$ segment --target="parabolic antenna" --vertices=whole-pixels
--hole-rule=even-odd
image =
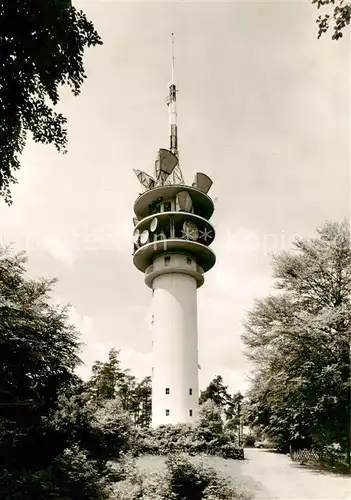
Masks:
[[[192,185],[192,186],[206,194],[207,194],[213,183],[213,182],[206,174],[202,173],[196,173],[195,179],[193,184]]]
[[[191,212],[192,210],[193,205],[192,200],[188,192],[186,191],[182,191],[177,194],[176,199],[176,210],[178,211],[182,211]]]
[[[199,236],[199,232],[197,227],[196,224],[191,221],[185,221],[183,225],[183,234],[185,238],[190,240],[195,241],[197,240]]]
[[[133,233],[133,243],[137,243],[140,235],[140,233],[139,229],[135,229]]]
[[[158,154],[157,159],[155,163],[156,177],[156,183],[159,185],[163,185],[178,163],[177,157],[170,151],[166,149],[160,148]]]
[[[142,186],[143,186],[145,190],[149,190],[153,188],[155,185],[155,179],[146,173],[142,171],[135,169],[133,169],[133,170]]]
[[[149,231],[147,230],[145,230],[141,233],[140,238],[140,242],[142,245],[146,243],[147,243],[147,242],[149,238]]]
[[[158,220],[156,217],[152,219],[150,223],[150,231],[153,232],[156,230],[158,224]]]

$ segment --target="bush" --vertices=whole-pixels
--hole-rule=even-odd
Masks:
[[[254,435],[253,434],[249,434],[245,436],[244,441],[244,446],[251,447],[253,447],[255,443],[256,439]]]
[[[134,449],[135,455],[167,455],[171,453],[178,453],[185,452],[190,455],[205,454],[240,460],[244,459],[244,450],[233,443],[231,434],[219,429],[220,433],[216,434],[213,428],[206,429],[205,425],[193,427],[187,424],[161,426],[156,429],[144,429],[138,433],[137,445]]]
[[[225,459],[229,459],[244,460],[244,452],[243,448],[239,448],[239,447],[230,442],[225,444],[224,444],[220,447],[219,451],[219,455]]]
[[[245,499],[244,495],[236,491],[230,482],[225,478],[220,475],[212,468],[206,465],[199,459],[192,458],[185,454],[179,454],[170,456],[166,458],[167,474],[170,492],[176,500],[230,500]]]
[[[165,474],[153,472],[153,473],[147,472],[149,473],[142,472],[136,469],[131,471],[128,477],[116,484],[110,491],[109,500],[172,500],[174,497],[170,494],[169,485]]]
[[[49,498],[52,500],[70,500],[73,498],[76,500],[104,500],[108,498],[108,494],[107,483],[101,475],[96,462],[87,459],[86,453],[75,446],[74,448],[65,450],[61,455],[56,458],[50,466],[36,471],[26,469],[8,470],[2,469],[0,475],[0,488],[2,500],[35,500]]]

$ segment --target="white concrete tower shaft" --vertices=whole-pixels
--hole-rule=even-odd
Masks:
[[[165,273],[158,276],[153,280],[153,297],[152,301],[153,319],[152,335],[153,339],[153,351],[152,355],[154,368],[152,394],[152,423],[154,427],[165,423],[192,422],[197,418],[198,412],[198,346],[197,323],[197,279],[186,273],[186,259],[191,257],[179,254],[172,254],[169,267]],[[164,258],[168,255],[157,257],[154,262],[155,268],[163,266]],[[185,272],[172,272],[172,268],[180,271],[183,267]],[[194,267],[197,265],[192,258]]]

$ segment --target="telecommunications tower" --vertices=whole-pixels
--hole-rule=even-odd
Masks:
[[[210,248],[215,236],[215,230],[209,221],[214,211],[213,201],[207,194],[212,184],[211,179],[203,173],[196,173],[194,182],[190,185],[185,185],[179,162],[176,103],[177,91],[174,79],[174,37],[172,33],[172,75],[167,102],[169,110],[170,142],[168,149],[160,149],[156,159],[154,177],[139,170],[134,170],[144,191],[134,203],[133,263],[145,276],[145,282],[152,290],[152,356],[153,360],[152,379],[152,426],[181,423],[194,423],[198,414],[198,368],[197,299],[197,288],[203,285],[205,272],[211,269],[215,263],[215,255]]]

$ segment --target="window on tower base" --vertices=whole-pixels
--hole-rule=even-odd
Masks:
[[[193,415],[193,411],[191,408],[189,411],[189,416],[192,417]]]
[[[165,411],[166,416],[169,416],[170,415],[170,411],[171,410],[167,409]]]

